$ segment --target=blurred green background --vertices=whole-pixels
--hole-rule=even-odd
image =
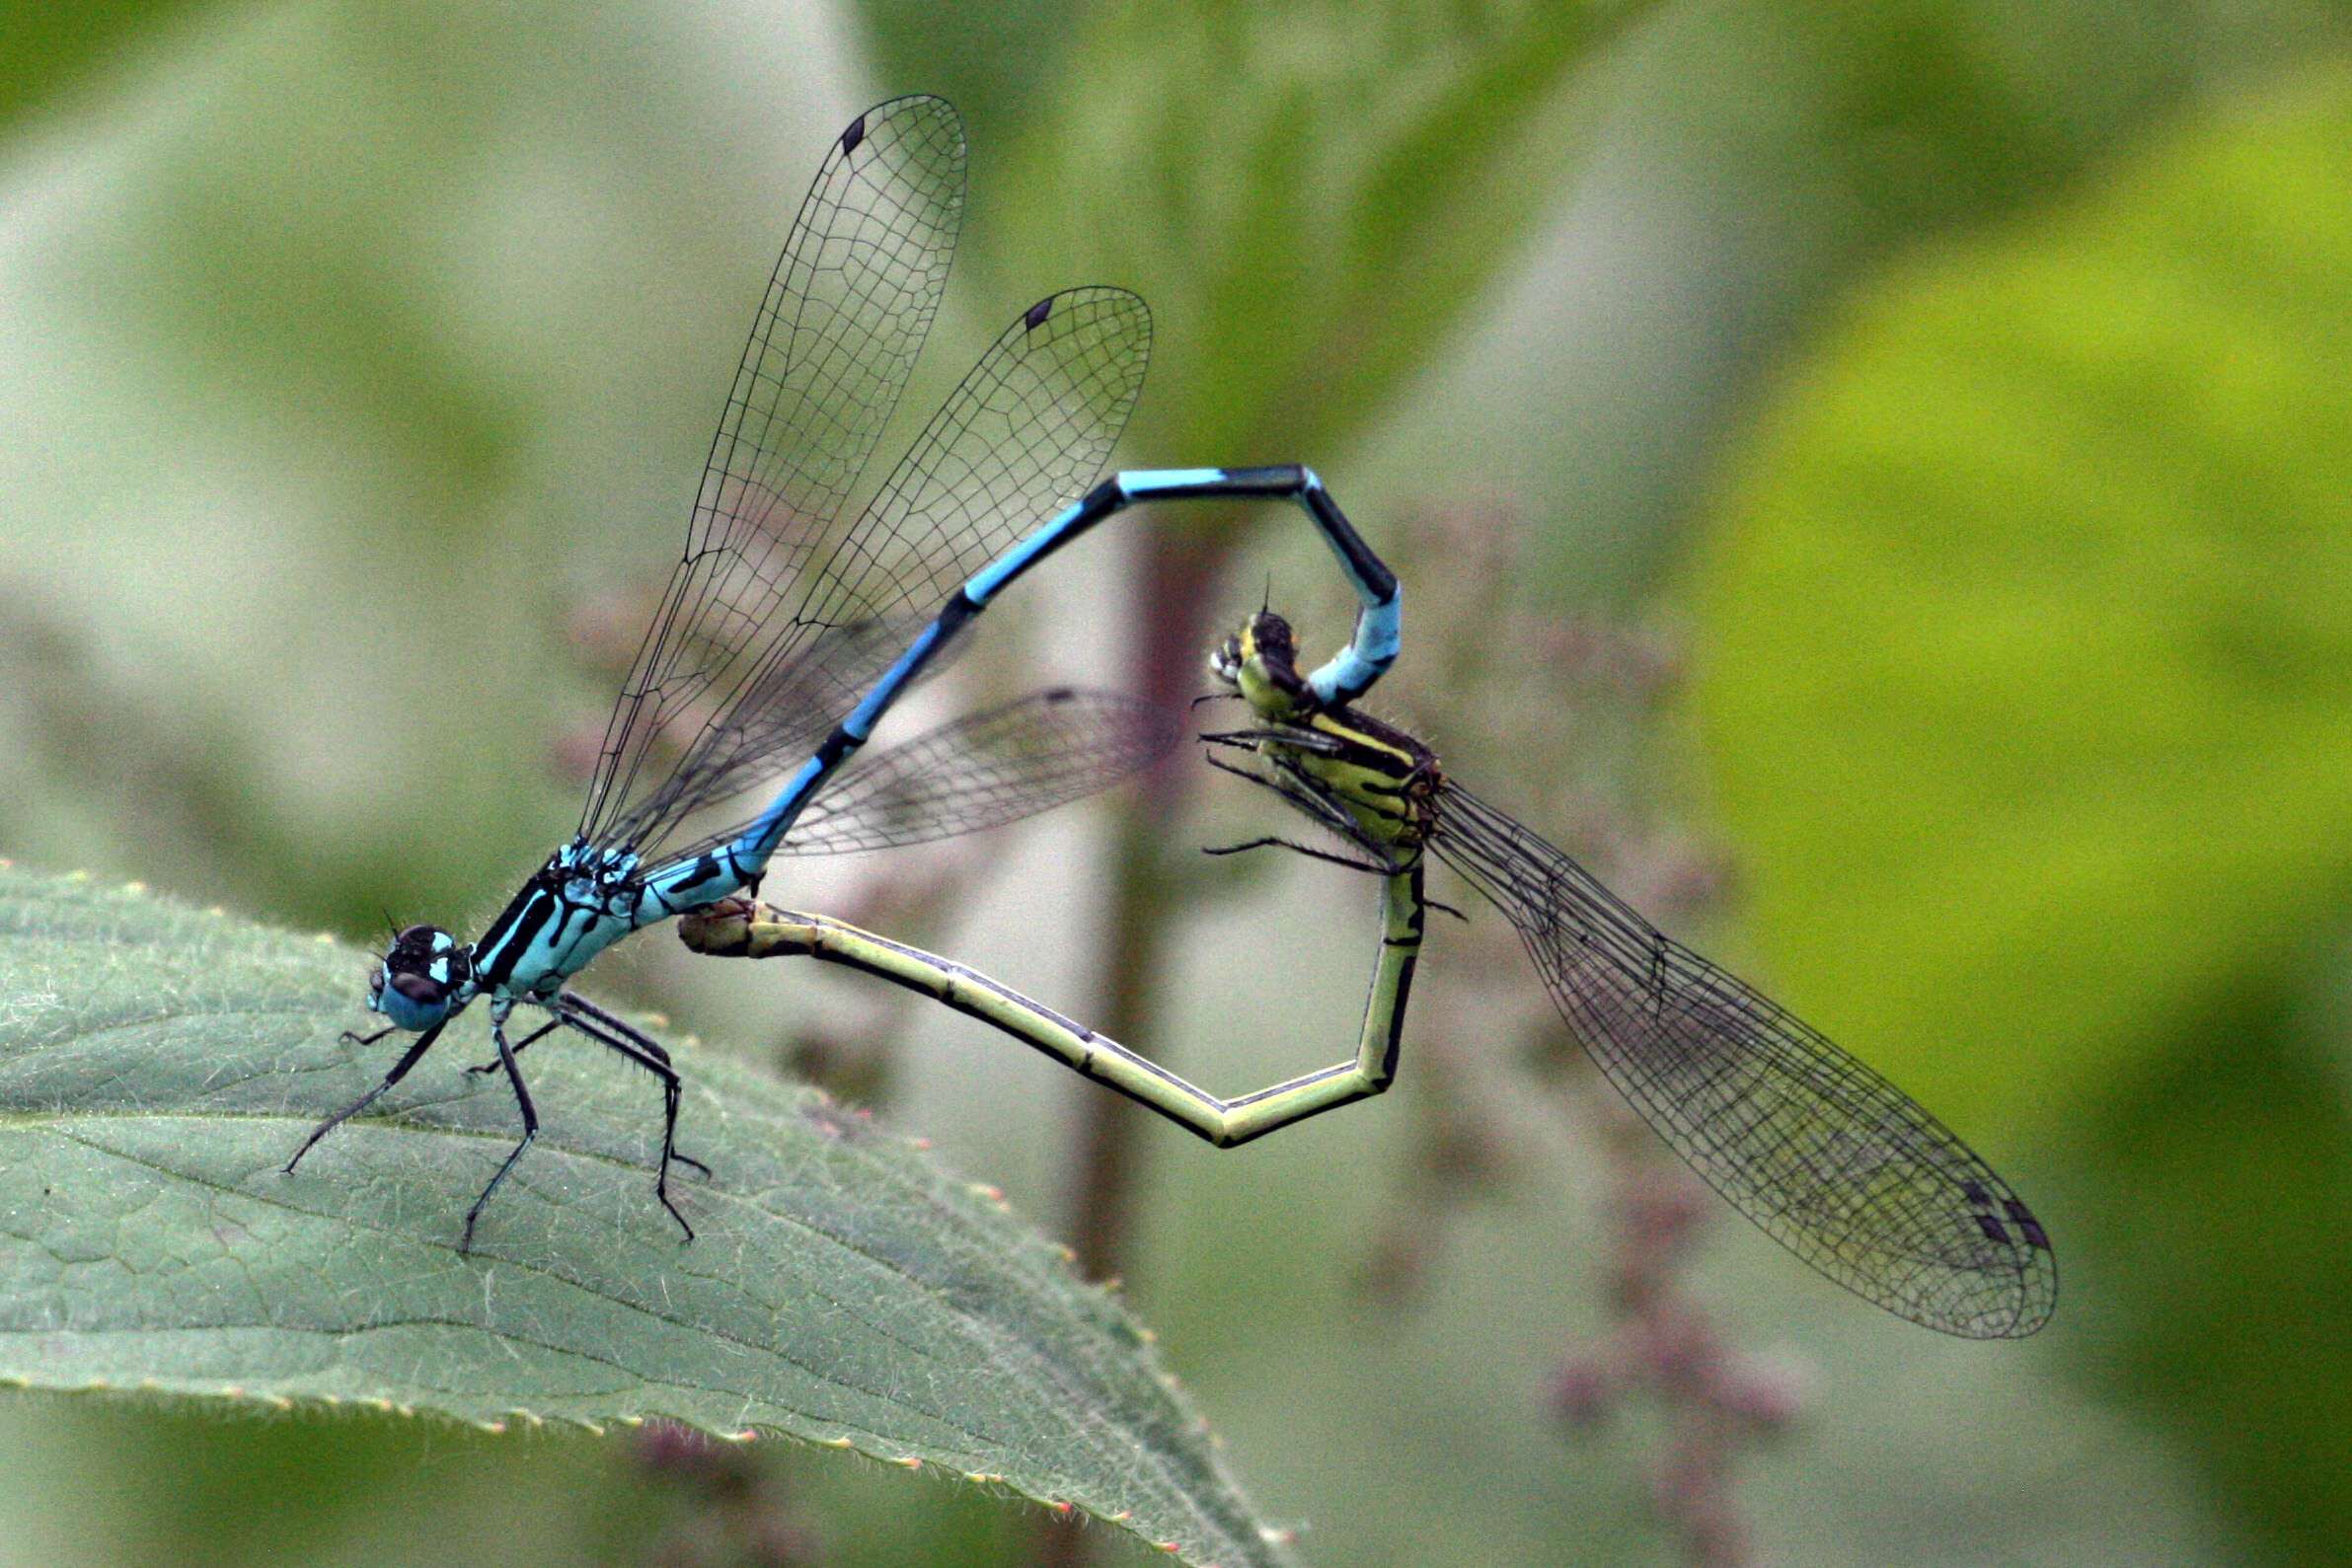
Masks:
[[[390,916],[463,926],[489,913],[572,821],[566,742],[600,716],[642,594],[667,565],[757,290],[827,137],[870,101],[921,89],[957,101],[974,144],[968,239],[927,371],[936,390],[1024,303],[1081,280],[1139,287],[1159,313],[1159,357],[1123,458],[1141,466],[1311,461],[1408,583],[1407,654],[1376,705],[1437,742],[1457,772],[1914,1091],[2030,1194],[2060,1248],[2060,1313],[2026,1345],[1948,1343],[1850,1300],[1713,1206],[1682,1278],[1780,1421],[1771,1440],[1695,1448],[1689,1400],[1636,1393],[1585,1428],[1561,1422],[1561,1387],[1617,1385],[1638,1364],[1610,1289],[1651,1158],[1576,1073],[1499,918],[1436,922],[1402,1085],[1390,1097],[1222,1156],[1165,1127],[1132,1127],[1116,1188],[1072,1194],[1105,1137],[1090,1088],[981,1030],[786,967],[692,960],[656,934],[599,964],[595,988],[712,1040],[854,1085],[1050,1230],[1093,1228],[1262,1505],[1318,1563],[2253,1563],[2341,1561],[2352,1506],[2352,72],[2344,8],[2280,0],[1704,0],[1589,9],[1538,3],[466,5],[180,2],[10,8],[0,27],[0,854],[365,938]],[[646,1446],[27,1396],[0,1403],[0,1562],[1067,1562],[1072,1547],[1017,1507],[840,1456],[770,1453],[721,1475]],[[1323,1063],[1352,1038],[1375,911],[1350,877],[1302,864],[1203,865],[1190,850],[1280,825],[1194,765],[1142,815],[1130,800],[934,856],[785,869],[770,894],[904,929],[1231,1090]],[[1189,694],[1207,635],[1272,595],[1324,649],[1348,610],[1290,519],[1177,513],[1090,540],[984,637],[963,689],[1056,674]]]

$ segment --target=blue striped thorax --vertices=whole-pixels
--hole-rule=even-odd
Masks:
[[[420,1031],[442,1022],[484,994],[503,1002],[547,1000],[607,946],[637,929],[730,896],[754,885],[731,847],[687,858],[641,873],[641,857],[629,850],[601,850],[577,838],[551,856],[474,944],[461,943],[440,927],[415,926],[400,933],[370,981],[369,1007],[404,1030]]]
[[[601,950],[635,928],[644,888],[636,875],[638,860],[633,853],[600,851],[577,838],[555,853],[527,881],[475,944],[477,985],[499,998],[548,998]]]
[[[473,946],[475,989],[500,998],[546,1000],[605,948],[632,931],[742,891],[749,880],[727,850],[699,855],[642,871],[640,856],[629,850],[602,850],[576,839],[560,850],[533,875]]]

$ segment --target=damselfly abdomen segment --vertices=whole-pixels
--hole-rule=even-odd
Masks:
[[[1385,887],[1380,944],[1354,1056],[1322,1069],[1227,1099],[1197,1086],[1141,1054],[962,964],[824,917],[734,898],[685,917],[678,931],[687,947],[709,955],[760,958],[802,956],[847,966],[916,991],[1015,1037],[1223,1149],[1245,1143],[1309,1117],[1384,1091],[1395,1079],[1405,1007],[1423,938],[1427,906],[1418,821],[1440,781],[1432,755],[1409,737],[1369,720],[1359,731],[1322,736],[1331,777],[1346,780],[1353,794],[1326,805],[1332,828],[1368,844]],[[1327,544],[1360,601],[1354,635],[1337,656],[1307,676],[1283,665],[1300,701],[1338,710],[1378,679],[1397,655],[1401,627],[1401,590],[1394,575],[1367,547],[1315,476],[1302,468],[1118,476],[1161,498],[1251,497],[1291,500],[1302,508]]]

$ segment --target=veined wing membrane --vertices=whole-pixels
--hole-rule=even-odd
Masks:
[[[1041,523],[1076,501],[1100,473],[1124,428],[1142,384],[1151,346],[1151,317],[1142,299],[1123,289],[1096,286],[1071,289],[1037,302],[1002,334],[909,450],[856,527],[812,582],[798,614],[830,623],[862,616],[935,610],[954,588]]]
[[[929,618],[966,578],[1074,500],[1093,483],[1117,440],[1140,387],[1150,348],[1150,316],[1141,299],[1122,290],[1090,286],[1052,296],[1025,312],[1000,336],[935,416],[854,527],[808,576],[793,627],[894,626]],[[743,683],[741,698],[705,729],[688,764],[606,830],[609,840],[651,847],[697,805],[751,784],[772,761],[793,751],[780,737],[798,733],[807,716],[765,695],[794,687],[810,644],[781,638]]]
[[[826,553],[844,506],[899,399],[939,308],[961,220],[966,154],[960,122],[950,105],[916,96],[876,107],[839,137],[793,225],[746,345],[695,504],[685,550],[615,709],[583,810],[579,833],[598,844],[626,838],[613,827],[654,743],[700,709],[721,724],[736,693],[828,623],[777,616],[812,561]]]
[[[1608,1081],[1717,1192],[1781,1243],[1836,1282],[1909,1319],[1966,1337],[2015,1337],[2038,1329],[2056,1303],[2056,1265],[2031,1212],[1984,1160],[1900,1089],[1749,986],[1657,932],[1555,847],[1449,782],[1441,787],[1431,849],[1495,902],[1517,930],[1555,1004]]]
[[[843,771],[813,802],[779,847],[778,856],[804,856],[865,851],[937,840],[1000,826],[1096,793],[1166,755],[1183,734],[1180,718],[1156,705],[1114,694],[1061,688],[1035,694],[950,722]]]

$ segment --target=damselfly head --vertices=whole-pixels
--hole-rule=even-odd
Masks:
[[[471,950],[442,929],[418,924],[401,931],[369,982],[369,1007],[405,1030],[419,1031],[440,1022],[472,996]]]
[[[1217,680],[1239,692],[1262,717],[1277,720],[1294,718],[1309,694],[1295,667],[1295,645],[1290,626],[1282,617],[1264,609],[1250,617],[1235,634],[1218,646],[1210,657],[1210,670]]]

